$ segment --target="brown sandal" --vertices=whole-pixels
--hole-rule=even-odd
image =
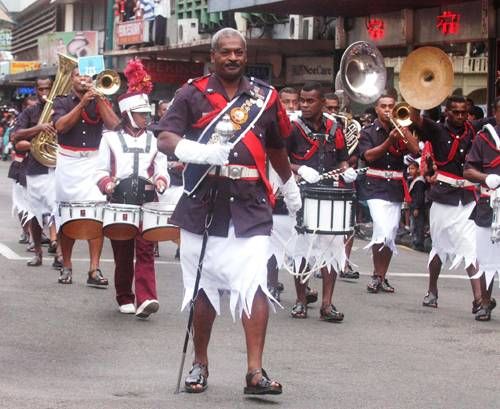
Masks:
[[[265,370],[261,368],[247,373],[246,377],[246,381],[247,385],[244,389],[244,394],[251,395],[262,395],[267,394],[276,395],[282,393],[282,385],[275,381],[270,380]],[[251,383],[254,377],[259,374],[262,375],[255,385]]]

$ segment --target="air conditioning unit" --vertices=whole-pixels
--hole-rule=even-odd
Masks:
[[[192,18],[188,19],[178,19],[178,32],[177,39],[179,44],[184,44],[191,43],[200,39],[200,35],[198,29],[198,19]]]
[[[291,39],[297,39],[295,40],[301,39],[301,29],[302,25],[303,17],[302,15],[290,15],[289,20],[288,27],[289,31],[288,34],[289,34],[288,38]]]
[[[318,20],[314,17],[303,17],[302,20],[300,28],[301,33],[300,34],[300,38],[303,39],[308,40],[312,40],[316,38],[317,37],[318,29]]]

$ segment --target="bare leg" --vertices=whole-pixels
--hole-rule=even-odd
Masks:
[[[470,279],[473,295],[474,302],[477,304],[480,304],[484,306],[488,306],[490,301],[488,293],[486,286],[486,283],[484,275],[482,277],[475,279]],[[474,265],[470,265],[470,266],[466,268],[467,273],[469,277],[473,277],[477,271],[476,267]]]
[[[251,312],[251,318],[249,318],[243,313],[242,322],[245,334],[247,349],[247,357],[248,373],[262,368],[262,358],[269,314],[269,307],[267,298],[260,288],[256,292],[254,299]],[[259,373],[254,375],[250,381],[254,385],[256,385],[262,377],[262,373]],[[278,386],[279,384],[273,381],[273,386]]]
[[[63,233],[61,228],[60,235],[60,241],[63,260],[63,264],[64,268],[72,269],[72,262],[71,260],[73,247],[74,246],[75,240],[70,238]]]
[[[277,287],[278,279],[278,270],[276,257],[273,255],[268,261],[267,267],[268,275],[267,279],[268,285],[268,287],[273,288]]]
[[[436,296],[438,295],[438,292],[437,283],[441,269],[442,265],[442,263],[438,255],[436,255],[431,261],[429,264],[429,284],[428,291]]]
[[[40,266],[43,254],[41,242],[42,233],[42,229],[39,224],[36,218],[34,217],[31,222],[31,226],[32,236],[34,244],[35,254],[34,258],[27,263],[28,266]]]
[[[299,277],[295,277],[294,279],[296,292],[297,296],[297,302],[299,302],[305,305],[307,304],[306,297],[307,285],[308,283],[306,282],[302,284],[300,279]],[[299,271],[304,272],[307,267],[305,261],[305,259],[302,259]]]
[[[98,268],[102,250],[104,238],[102,236],[95,239],[89,240],[88,241],[90,257],[90,264],[89,271],[93,271]]]
[[[392,252],[386,245],[385,247],[383,243],[379,243],[372,246],[372,251],[374,267],[374,271],[373,275],[381,277],[382,281],[385,280],[386,274],[388,270],[392,256]]]
[[[193,339],[195,356],[194,357],[194,362],[202,364],[208,367],[208,346],[214,321],[216,316],[216,312],[203,290],[200,290],[195,300],[193,322]],[[202,385],[191,385],[194,390],[199,389],[200,391],[203,389]]]
[[[322,295],[322,304],[321,308],[324,309],[328,307],[332,304],[332,300],[337,273],[332,269],[330,274],[325,266],[321,271],[322,273],[323,284]]]

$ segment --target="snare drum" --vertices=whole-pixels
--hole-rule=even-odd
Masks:
[[[172,204],[157,202],[153,202],[149,203],[145,203],[142,208],[142,236],[145,240],[152,241],[177,241],[180,237],[180,231],[178,227],[169,223],[169,219],[174,210],[176,205]]]
[[[60,202],[58,209],[62,231],[68,238],[79,240],[90,240],[102,236],[102,226],[104,202],[80,201],[82,202]]]
[[[106,237],[113,240],[129,240],[135,238],[139,230],[140,220],[140,206],[133,205],[109,203],[104,206],[103,217],[103,232]]]
[[[494,244],[500,242],[500,192],[498,188],[490,191],[490,204],[492,208],[493,212],[493,216],[491,228],[491,239]]]
[[[354,229],[354,216],[355,190],[351,189],[335,188],[324,186],[305,185],[301,187],[301,193],[303,202],[302,215],[302,222],[305,232],[312,233],[330,235],[343,235],[352,233]]]

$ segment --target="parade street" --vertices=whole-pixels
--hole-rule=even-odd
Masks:
[[[180,264],[174,258],[174,243],[161,243],[157,271],[160,311],[145,322],[119,313],[112,281],[114,267],[110,245],[106,240],[101,268],[110,280],[110,289],[102,290],[85,287],[88,251],[83,241],[75,247],[73,285],[61,285],[57,283],[58,272],[51,268],[53,258],[44,251],[43,267],[27,267],[26,263],[32,256],[18,240],[20,232],[19,223],[11,214],[11,180],[7,179],[8,162],[0,162],[1,232],[0,313],[0,408],[64,409],[83,408],[87,409],[245,408],[270,407],[287,409],[298,408],[498,408],[500,369],[500,317],[494,310],[491,322],[476,322],[471,312],[472,293],[462,270],[444,271],[440,280],[439,309],[423,308],[421,302],[427,289],[426,254],[400,247],[390,267],[389,276],[396,289],[396,294],[369,294],[366,290],[371,264],[370,256],[362,249],[366,242],[355,241],[352,259],[362,274],[360,281],[337,280],[334,303],[346,316],[341,325],[319,321],[319,305],[312,305],[307,320],[292,319],[289,314],[295,298],[292,276],[283,271],[279,275],[286,288],[282,296],[282,309],[271,315],[264,356],[264,366],[272,377],[283,383],[283,395],[253,400],[243,395],[246,366],[245,342],[240,322],[233,323],[225,298],[221,317],[216,321],[209,349],[209,389],[201,395],[174,394],[188,314],[179,312],[183,295]],[[192,362],[190,345],[182,382]],[[321,291],[320,279],[310,284]],[[497,286],[493,295],[500,298]]]

